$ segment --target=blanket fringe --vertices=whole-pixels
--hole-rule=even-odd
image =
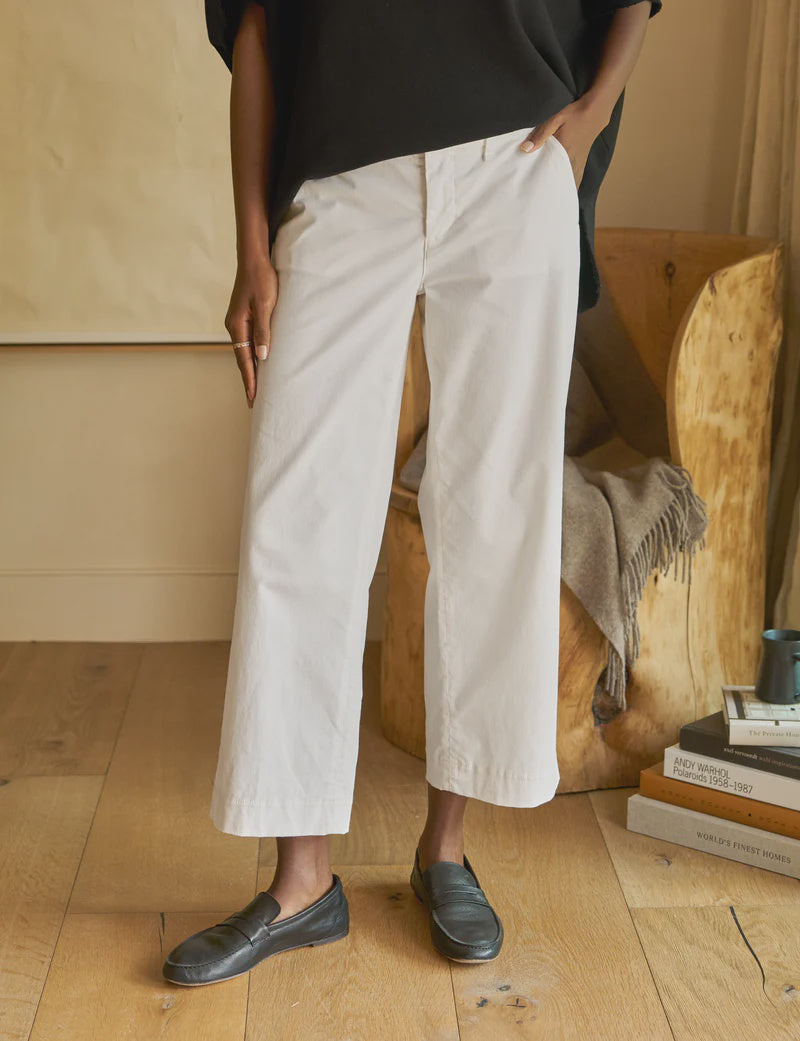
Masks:
[[[666,576],[674,559],[676,578],[678,571],[678,554],[682,561],[681,581],[691,583],[692,563],[695,552],[705,547],[708,518],[706,504],[694,489],[691,475],[687,469],[664,459],[667,465],[657,470],[661,478],[676,494],[666,510],[644,537],[621,575],[622,592],[624,605],[625,662],[610,641],[607,667],[604,671],[604,680],[608,694],[619,712],[627,707],[626,692],[628,670],[640,655],[640,635],[637,613],[637,607],[652,571],[657,568]],[[689,516],[701,521],[702,526],[699,532],[697,523],[690,527]]]

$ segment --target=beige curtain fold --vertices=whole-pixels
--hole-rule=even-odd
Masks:
[[[745,100],[731,223],[732,232],[777,237],[785,242],[785,330],[776,373],[773,425],[773,448],[767,518],[767,580],[764,626],[800,628],[800,104],[800,0],[752,0],[751,27],[747,66]]]

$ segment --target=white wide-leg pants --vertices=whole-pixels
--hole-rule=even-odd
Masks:
[[[426,466],[418,495],[430,569],[425,602],[426,779],[436,787],[500,805],[530,807],[552,799],[559,780],[556,745],[562,491],[565,412],[577,314],[579,267],[578,196],[569,156],[554,136],[533,154],[518,150],[529,127],[477,141],[382,161],[304,183],[277,231],[272,253],[279,280],[269,359],[259,365],[240,546],[239,578],[211,819],[220,830],[240,835],[291,836],[349,832],[357,757],[369,588],[378,558],[390,491],[410,328],[417,295],[424,294],[424,342],[431,387]]]

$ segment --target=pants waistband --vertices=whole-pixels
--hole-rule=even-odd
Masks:
[[[482,159],[488,159],[504,146],[517,138],[520,142],[536,128],[538,124],[509,130],[498,134],[457,143],[453,145],[413,154],[418,165],[425,166],[427,156],[439,156],[448,152],[468,151],[479,148]]]

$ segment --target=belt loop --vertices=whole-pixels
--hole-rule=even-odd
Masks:
[[[482,152],[482,159],[485,160],[488,158],[489,152],[489,143],[490,139],[487,137],[483,139]]]

